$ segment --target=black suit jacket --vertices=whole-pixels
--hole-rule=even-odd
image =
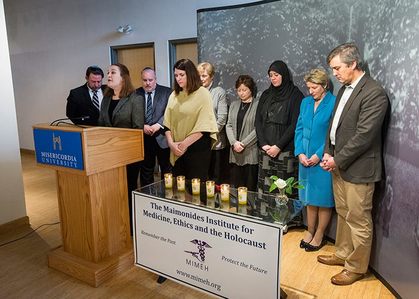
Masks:
[[[153,102],[153,113],[152,124],[158,123],[163,127],[164,115],[165,111],[169,97],[172,92],[170,88],[157,84],[156,87]],[[166,138],[162,129],[161,131],[155,133],[153,136],[155,136],[157,142],[161,148],[166,148],[168,147]],[[146,107],[146,96],[143,87],[136,89],[138,95],[143,96],[144,100],[144,107]]]
[[[93,104],[90,96],[88,88],[86,84],[71,90],[67,99],[66,112],[66,116],[72,120],[73,123],[82,125],[98,126],[99,111]],[[83,120],[77,120],[72,118],[80,117],[83,116],[89,116],[89,119]],[[103,92],[107,85],[102,85],[102,90]]]

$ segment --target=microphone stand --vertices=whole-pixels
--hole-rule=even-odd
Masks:
[[[72,123],[67,123],[64,121],[71,120],[80,120],[84,121],[85,120],[90,119],[90,116],[81,116],[79,117],[63,118],[57,119],[51,122],[50,125],[51,126],[56,125],[56,126],[61,123],[71,124]],[[74,124],[75,126],[79,126],[80,125]]]

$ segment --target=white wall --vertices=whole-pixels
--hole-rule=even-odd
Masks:
[[[26,216],[22,176],[21,171],[21,163],[20,158],[15,103],[8,46],[3,5],[3,0],[0,0],[0,81],[2,84],[2,90],[0,116],[0,210],[0,225],[22,217]]]
[[[33,149],[32,131],[31,126],[36,123],[49,121],[65,116],[65,104],[69,90],[84,83],[84,72],[88,65],[96,64],[106,69],[110,62],[109,46],[151,42],[155,42],[157,76],[160,83],[168,85],[169,80],[168,57],[168,40],[195,37],[197,33],[196,9],[247,3],[256,1],[224,0],[141,0],[74,0],[70,1],[58,0],[5,0],[5,7],[15,92],[20,144],[22,148]],[[117,26],[131,24],[135,31],[128,35],[122,35],[116,32]]]

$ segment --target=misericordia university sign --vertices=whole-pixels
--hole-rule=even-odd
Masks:
[[[54,130],[34,129],[33,133],[34,135],[34,139],[36,158],[37,162],[43,164],[82,170],[84,169],[81,134],[78,132],[73,132]]]

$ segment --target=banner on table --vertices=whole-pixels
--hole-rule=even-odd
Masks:
[[[221,297],[234,298],[279,298],[280,288],[280,249],[282,234],[281,227],[255,219],[234,214],[229,214],[199,206],[169,200],[145,194],[134,192],[134,226],[135,260],[136,265],[182,283]]]

